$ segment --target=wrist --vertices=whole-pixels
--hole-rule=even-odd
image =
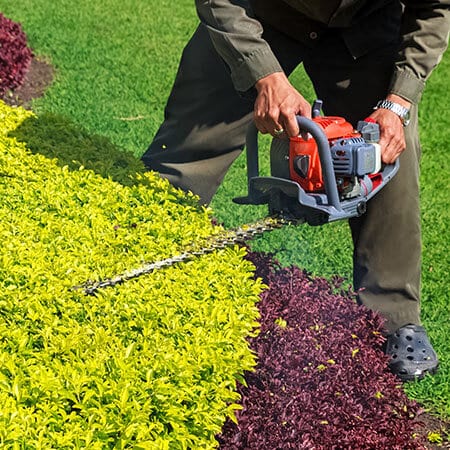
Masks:
[[[398,116],[404,127],[408,125],[410,121],[410,110],[411,104],[406,100],[394,94],[390,94],[384,99],[379,101],[374,108],[376,110],[380,109],[384,109],[390,111]]]
[[[407,109],[411,109],[412,103],[400,96],[395,94],[388,94],[386,97],[386,99],[394,103],[396,103],[402,106]]]
[[[287,78],[284,72],[275,72],[261,78],[256,82],[254,86],[257,91],[259,92],[263,89],[269,85],[272,85],[280,80],[287,80]]]

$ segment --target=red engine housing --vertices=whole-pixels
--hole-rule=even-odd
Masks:
[[[324,188],[324,183],[317,144],[315,140],[311,137],[306,140],[301,137],[295,137],[290,139],[289,154],[289,163],[290,179],[298,183],[307,192],[321,192]],[[316,123],[322,127],[329,142],[342,138],[357,137],[362,136],[354,130],[353,126],[342,117],[326,116],[319,116],[311,119]],[[308,162],[305,177],[299,175],[294,167],[297,156],[308,156]]]

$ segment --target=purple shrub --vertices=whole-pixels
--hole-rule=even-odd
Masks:
[[[236,414],[238,424],[228,421],[218,439],[222,450],[352,449],[417,450],[423,448],[414,436],[418,406],[406,397],[397,380],[387,369],[386,358],[381,348],[384,338],[381,333],[383,323],[380,316],[356,304],[352,294],[342,292],[337,279],[333,285],[324,279],[311,277],[297,268],[277,269],[270,257],[259,254],[250,254],[257,268],[257,276],[261,277],[269,287],[262,295],[260,303],[261,321],[260,334],[251,340],[251,346],[258,356],[258,365],[255,372],[246,374],[246,386],[239,385],[243,409]]]
[[[18,87],[22,84],[31,62],[32,56],[32,51],[28,48],[26,36],[19,24],[7,18],[0,13],[0,96],[3,96],[8,90],[12,90]]]

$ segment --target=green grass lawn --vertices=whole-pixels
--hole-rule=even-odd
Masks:
[[[105,0],[101,2],[59,0],[52,2],[45,0],[0,0],[0,11],[22,25],[36,54],[52,63],[56,70],[56,80],[44,97],[33,102],[33,109],[40,114],[54,113],[63,118],[67,126],[82,129],[87,133],[102,136],[115,146],[138,156],[144,152],[163,117],[163,108],[172,83],[183,46],[196,27],[197,21],[192,0],[178,0],[176,6],[167,0],[152,1],[132,0]],[[448,76],[450,68],[450,53],[447,52],[441,64],[429,80],[421,107],[420,115],[423,152],[422,173],[423,234],[424,244],[423,269],[423,320],[440,356],[441,370],[437,376],[405,386],[409,394],[443,417],[450,418],[450,332],[448,231],[449,221],[449,180],[450,166],[448,154],[450,135],[446,105],[450,99]],[[303,226],[274,232],[254,243],[254,249],[274,252],[283,264],[294,264],[323,276],[340,275],[350,279],[351,269],[351,249],[349,232],[346,223],[337,223],[317,228]],[[245,160],[241,156],[232,168],[212,204],[216,216],[229,227],[265,216],[265,208],[236,206],[230,199],[245,192]],[[312,87],[302,71],[298,70],[292,78],[309,100],[314,98]],[[263,172],[268,170],[267,152],[262,152],[261,163]],[[267,146],[267,139],[262,138],[261,147]]]

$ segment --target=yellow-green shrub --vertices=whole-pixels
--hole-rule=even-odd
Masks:
[[[180,252],[190,242],[199,240],[216,232],[210,221],[210,212],[197,207],[194,198],[174,189],[153,173],[133,173],[133,183],[121,183],[103,177],[81,167],[75,171],[39,154],[32,154],[25,144],[12,137],[13,131],[24,121],[33,119],[32,113],[0,103],[0,358],[0,445],[4,448],[86,448],[199,449],[216,447],[215,435],[236,407],[235,380],[254,365],[254,356],[248,349],[246,338],[255,331],[257,314],[256,304],[262,284],[253,280],[253,267],[243,259],[243,250],[238,247],[219,252],[101,291],[94,297],[70,288],[87,280],[107,277]]]

